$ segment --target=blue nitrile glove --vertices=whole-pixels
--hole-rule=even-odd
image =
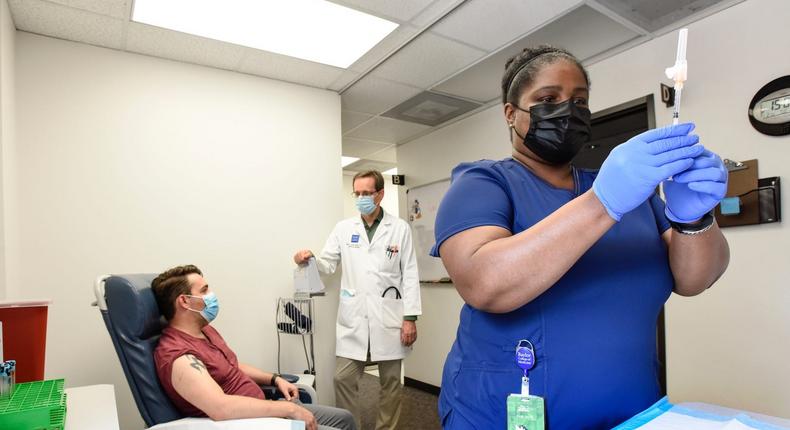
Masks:
[[[699,136],[687,134],[695,128],[693,122],[650,130],[634,137],[613,149],[604,162],[593,184],[593,190],[611,217],[617,221],[626,213],[634,209],[648,199],[654,192],[659,183],[672,176],[680,173],[691,167],[695,157],[699,156],[705,149],[699,145],[694,146],[699,140]]]
[[[728,171],[719,156],[706,149],[701,156],[696,157],[692,166],[684,172],[674,176],[672,181],[663,181],[663,188],[666,200],[665,213],[668,219],[680,223],[692,223],[698,220],[715,207],[725,195],[727,190]]]

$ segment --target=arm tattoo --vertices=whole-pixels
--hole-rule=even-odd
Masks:
[[[198,359],[193,355],[190,354],[186,356],[191,360],[190,366],[194,368],[199,372],[202,373],[201,369],[205,370],[206,368],[204,364]]]

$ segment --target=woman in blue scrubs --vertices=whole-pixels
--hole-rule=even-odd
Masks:
[[[445,429],[505,429],[507,395],[520,392],[522,370],[515,364],[515,347],[522,338],[531,342],[536,358],[530,377],[530,393],[545,398],[546,427],[551,430],[609,429],[646,408],[660,398],[656,349],[656,324],[659,311],[672,292],[688,297],[701,293],[723,275],[729,260],[729,247],[710,212],[726,192],[727,173],[719,157],[701,146],[691,123],[648,131],[616,147],[597,172],[574,168],[570,162],[590,135],[589,78],[578,60],[564,50],[544,46],[526,50],[508,61],[502,83],[505,122],[511,131],[512,157],[497,161],[486,160],[458,165],[452,173],[452,184],[437,214],[435,256],[440,256],[464,302],[455,342],[445,362],[440,399],[440,415]],[[666,203],[654,191],[662,184]]]

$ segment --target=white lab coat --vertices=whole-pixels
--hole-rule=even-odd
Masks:
[[[421,315],[420,285],[410,226],[403,220],[385,212],[370,243],[361,217],[357,216],[338,222],[316,260],[319,271],[326,273],[335,273],[338,262],[342,261],[342,279],[337,321],[336,355],[359,361],[366,361],[369,341],[372,361],[403,359],[412,348],[401,345],[400,336],[404,315]],[[397,300],[391,289],[383,299],[382,294],[389,286],[395,286],[400,292],[403,299]],[[398,252],[391,252],[395,246]]]

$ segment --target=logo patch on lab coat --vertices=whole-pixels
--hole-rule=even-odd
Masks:
[[[359,242],[360,236],[359,234],[352,234],[351,239],[351,243],[357,243]]]

